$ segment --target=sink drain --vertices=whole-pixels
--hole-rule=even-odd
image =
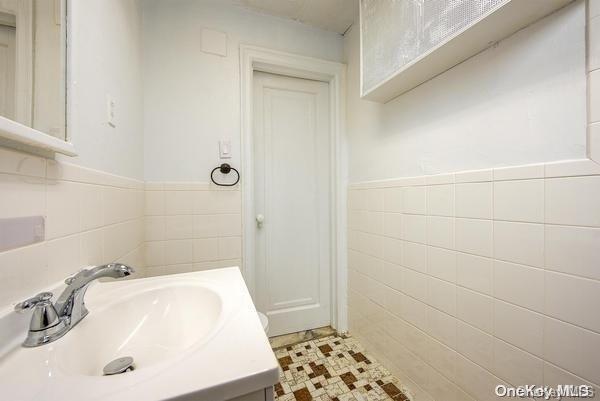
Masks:
[[[132,357],[127,356],[125,357],[121,357],[114,360],[107,364],[103,369],[104,375],[112,375],[125,373],[131,371],[135,368],[133,363],[134,361]]]

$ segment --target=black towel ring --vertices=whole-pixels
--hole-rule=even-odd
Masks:
[[[210,174],[211,180],[213,183],[219,186],[234,186],[238,183],[240,179],[240,175],[238,170],[232,167],[228,164],[224,163],[219,166],[213,169]],[[237,174],[237,178],[234,183],[228,184],[224,184],[216,182],[213,176],[215,171],[216,171],[218,170],[223,174],[228,174],[233,170]]]

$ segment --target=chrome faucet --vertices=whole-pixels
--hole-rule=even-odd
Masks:
[[[83,270],[64,281],[68,285],[53,305],[51,301],[53,294],[49,292],[41,293],[16,305],[15,310],[19,313],[33,308],[33,313],[27,337],[23,343],[23,347],[34,347],[52,342],[63,336],[89,313],[85,305],[85,294],[91,282],[97,279],[105,277],[114,278],[124,278],[134,273],[134,269],[128,266],[116,262],[105,265]]]

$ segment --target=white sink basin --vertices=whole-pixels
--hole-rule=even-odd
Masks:
[[[12,400],[121,400],[141,399],[155,400],[194,395],[194,399],[210,401],[225,400],[273,385],[277,380],[278,365],[269,346],[238,268],[229,268],[209,271],[126,281],[114,281],[92,285],[86,296],[86,305],[91,313],[62,338],[50,344],[34,348],[19,347],[26,334],[26,328],[20,332],[20,337],[11,339],[12,345],[0,355],[0,394]],[[103,367],[113,359],[130,355],[134,360],[135,370],[114,376],[103,376]],[[7,332],[5,324],[15,324],[10,312],[0,319],[0,332]]]
[[[133,356],[136,370],[142,369],[185,355],[186,351],[206,341],[221,326],[223,318],[222,299],[218,292],[205,286],[174,283],[163,287],[150,287],[142,283],[137,290],[130,286],[112,291],[110,296],[114,301],[107,304],[99,301],[95,298],[87,305],[94,313],[86,318],[55,347],[56,358],[58,365],[66,374],[95,376],[103,375],[103,367],[110,361],[123,356]],[[105,330],[111,328],[110,334]]]

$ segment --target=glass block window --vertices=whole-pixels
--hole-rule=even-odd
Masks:
[[[362,92],[366,93],[411,63],[452,38],[466,28],[511,0],[361,0],[361,4]]]

